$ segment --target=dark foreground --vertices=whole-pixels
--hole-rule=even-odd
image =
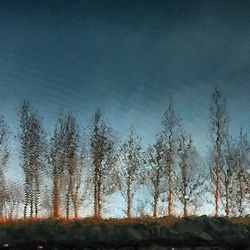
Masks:
[[[33,221],[20,221],[6,223],[0,225],[0,249],[84,249],[86,250],[95,249],[140,250],[186,250],[190,249],[203,250],[249,249],[250,250],[250,217],[237,219],[213,218],[202,216],[200,217],[188,217],[183,219],[171,218],[168,217],[155,220],[148,218],[143,219],[123,220],[107,220],[99,221],[87,219],[76,221],[66,222],[62,220],[58,221],[47,220]]]

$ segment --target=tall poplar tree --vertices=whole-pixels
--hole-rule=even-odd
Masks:
[[[24,188],[25,195],[24,208],[24,219],[27,215],[27,210],[29,206],[30,217],[32,218],[33,216],[37,217],[39,210],[40,195],[41,189],[41,180],[43,176],[45,168],[45,133],[42,124],[42,120],[36,111],[34,111],[29,102],[25,101],[20,104],[20,139],[21,149],[22,167],[24,174],[25,179]]]
[[[80,187],[81,183],[81,167],[82,167],[79,163],[79,159],[80,155],[79,150],[79,144],[80,142],[78,125],[74,116],[70,113],[67,115],[60,115],[57,122],[54,134],[51,140],[50,161],[52,167],[52,171],[51,171],[53,187],[52,188],[52,202],[53,218],[57,218],[61,216],[61,210],[64,200],[65,202],[66,218],[69,220],[71,203],[73,203],[74,213],[74,217],[78,219],[78,191]],[[63,197],[63,191],[65,191],[65,197]]]
[[[215,216],[218,216],[219,206],[220,195],[222,175],[223,170],[225,162],[225,158],[224,151],[228,134],[228,127],[229,117],[226,111],[226,103],[221,91],[217,89],[215,89],[212,95],[212,99],[210,107],[210,113],[209,122],[210,130],[212,145],[212,151],[213,165],[214,166],[210,167],[211,172],[211,176],[214,184],[214,192],[215,212]]]
[[[153,217],[157,217],[158,208],[158,204],[160,196],[165,191],[165,168],[166,164],[164,156],[165,150],[164,144],[163,137],[162,135],[158,135],[156,139],[156,141],[154,145],[148,147],[146,153],[146,159],[148,164],[147,168],[145,172],[145,179],[149,181],[149,186],[152,191],[153,197]]]
[[[9,151],[7,145],[9,134],[9,132],[6,124],[3,117],[0,117],[0,220],[4,219],[3,218],[3,211],[6,199],[7,194],[6,185],[5,172],[6,168],[6,164],[8,160],[9,156]]]
[[[162,123],[163,127],[164,145],[165,149],[164,150],[164,155],[166,163],[166,167],[165,168],[166,172],[167,184],[167,211],[168,215],[172,215],[173,213],[173,197],[174,193],[175,175],[175,159],[177,147],[177,143],[180,127],[180,120],[176,114],[174,109],[173,106],[172,98],[170,96],[170,103],[165,113],[164,114],[164,118]]]
[[[140,180],[140,175],[142,171],[142,164],[144,163],[143,159],[141,142],[141,138],[135,134],[134,130],[132,127],[128,136],[124,142],[121,146],[119,154],[120,155],[121,163],[119,171],[120,179],[120,190],[127,203],[126,214],[129,220],[132,216],[133,199],[135,194],[136,189],[136,185],[138,185]]]
[[[101,218],[102,214],[103,205],[104,199],[104,194],[109,193],[112,188],[112,185],[114,185],[111,174],[114,168],[117,158],[115,154],[114,147],[114,137],[112,132],[112,128],[108,126],[102,116],[100,109],[98,109],[95,113],[93,121],[89,132],[90,146],[90,153],[92,165],[92,180],[93,190],[93,198],[94,218]]]

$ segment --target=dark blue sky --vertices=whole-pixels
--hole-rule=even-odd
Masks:
[[[51,129],[60,110],[71,110],[86,125],[89,121],[96,107],[102,107],[106,116],[115,129],[124,134],[132,123],[146,143],[152,142],[155,134],[160,130],[160,123],[170,93],[174,94],[177,113],[181,116],[185,127],[192,135],[201,153],[205,154],[209,141],[207,129],[209,104],[212,91],[215,87],[219,87],[228,99],[228,108],[232,121],[231,127],[234,134],[242,124],[246,132],[250,131],[250,1],[184,1],[130,0],[46,1],[9,1],[0,1],[0,111],[6,118],[12,128],[16,128],[16,108],[21,99],[29,99],[44,117],[45,126]]]

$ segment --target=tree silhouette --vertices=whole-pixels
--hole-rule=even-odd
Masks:
[[[65,199],[66,218],[69,219],[70,213],[70,207],[71,201],[73,202],[74,212],[75,218],[78,218],[78,191],[80,187],[81,173],[81,167],[78,163],[80,155],[79,154],[79,145],[80,141],[78,127],[76,120],[70,112],[68,115],[61,115],[58,120],[51,143],[51,151],[50,156],[52,168],[53,190],[53,217],[58,219],[61,202],[61,188],[63,184],[66,192]]]
[[[148,147],[146,153],[146,157],[148,165],[146,170],[145,173],[145,179],[149,179],[149,186],[151,187],[153,195],[153,217],[157,217],[158,206],[158,202],[161,194],[164,193],[166,184],[165,181],[165,166],[166,164],[164,155],[165,151],[163,136],[162,135],[158,135],[156,139],[156,141],[154,145]]]
[[[106,123],[103,119],[101,111],[98,109],[95,113],[94,117],[93,122],[90,129],[90,151],[92,162],[92,182],[94,190],[93,195],[94,218],[101,218],[102,214],[102,207],[104,199],[104,195],[112,189],[113,182],[111,174],[115,165],[116,161],[116,156],[114,150],[114,138],[112,134],[112,129]]]
[[[7,191],[5,175],[6,165],[7,162],[9,157],[9,151],[7,145],[9,134],[9,132],[6,124],[3,117],[0,117],[0,220],[4,219],[3,218],[3,211],[6,199]]]
[[[36,111],[33,110],[30,104],[25,100],[20,106],[20,139],[21,147],[22,167],[25,177],[25,184],[24,190],[25,194],[24,213],[24,218],[26,218],[28,206],[30,207],[30,216],[31,218],[35,215],[37,218],[39,209],[40,189],[41,179],[43,175],[45,160],[45,134],[42,125],[41,119]]]
[[[183,206],[183,216],[189,215],[188,209],[192,202],[194,202],[195,198],[200,198],[195,196],[199,195],[202,190],[201,187],[201,181],[204,179],[201,173],[199,173],[198,164],[198,153],[196,149],[193,144],[192,137],[185,131],[183,129],[179,136],[178,140],[179,144],[178,148],[177,153],[179,157],[179,162],[178,167],[179,165],[178,188],[179,193],[178,196]]]
[[[244,134],[242,129],[241,127],[240,133],[238,137],[237,143],[236,154],[235,159],[236,157],[235,178],[235,184],[234,188],[236,191],[235,196],[235,203],[237,211],[240,216],[242,216],[246,210],[247,206],[245,205],[248,204],[250,199],[250,180],[248,170],[249,172],[250,158],[250,147],[249,143],[247,139],[247,134]]]
[[[163,127],[164,144],[165,150],[164,155],[166,163],[166,167],[167,185],[167,207],[168,215],[172,215],[173,213],[173,193],[174,189],[175,173],[175,158],[177,147],[177,141],[179,133],[180,127],[179,119],[176,114],[174,110],[172,101],[172,97],[170,97],[170,103],[165,113],[164,114],[164,119],[162,123]]]
[[[120,150],[121,166],[119,170],[120,178],[119,176],[120,183],[119,187],[122,194],[126,201],[127,205],[126,214],[129,220],[132,216],[132,212],[133,200],[136,189],[135,190],[135,185],[140,181],[140,177],[141,167],[144,162],[142,155],[142,150],[141,141],[140,137],[135,134],[133,127],[131,127],[130,130],[129,135],[121,146]]]
[[[212,177],[215,187],[214,197],[215,201],[215,215],[217,216],[218,214],[220,194],[221,184],[221,178],[222,172],[224,165],[224,156],[223,151],[226,143],[226,139],[228,134],[228,125],[229,117],[226,111],[226,107],[225,100],[222,95],[221,90],[215,89],[212,95],[212,99],[210,107],[210,114],[209,121],[211,138],[213,145],[213,150],[212,155],[213,153],[214,166],[210,168]]]

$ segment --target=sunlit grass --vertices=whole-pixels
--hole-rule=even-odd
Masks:
[[[41,223],[49,223],[47,224],[53,223],[72,224],[76,223],[85,224],[113,224],[115,225],[124,224],[128,225],[133,224],[162,224],[170,226],[186,218],[199,218],[199,216],[181,217],[172,216],[156,217],[156,218],[148,216],[140,217],[136,217],[128,219],[129,218],[96,218],[91,216],[89,217],[75,219],[57,218],[59,219],[47,218],[41,218],[43,217],[35,218],[30,218],[22,219],[24,218],[16,219],[8,219],[0,221],[0,225],[23,224],[27,224],[34,223],[32,224]],[[222,218],[226,219],[234,224],[250,224],[250,215],[245,216],[229,217],[223,216],[225,217],[219,217],[205,216],[208,218]]]

